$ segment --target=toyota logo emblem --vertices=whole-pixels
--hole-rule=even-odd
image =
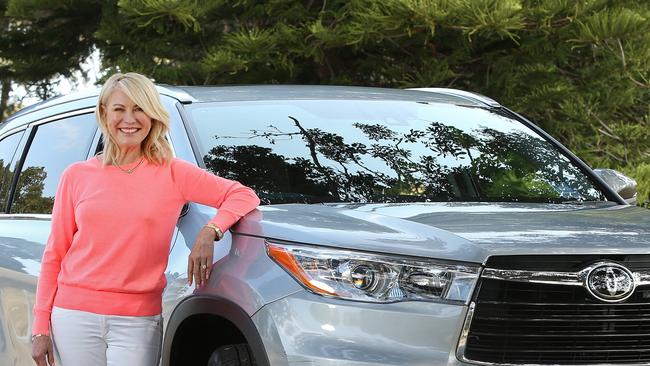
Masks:
[[[635,289],[634,277],[631,271],[625,267],[619,264],[610,262],[600,262],[593,265],[588,273],[586,280],[586,286],[591,295],[599,300],[607,302],[620,302],[630,297]]]

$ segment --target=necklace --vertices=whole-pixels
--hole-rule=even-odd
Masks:
[[[144,157],[143,156],[136,166],[132,167],[134,168],[126,169],[122,168],[120,165],[116,165],[120,170],[127,174],[131,174],[132,173],[143,163],[144,159]]]

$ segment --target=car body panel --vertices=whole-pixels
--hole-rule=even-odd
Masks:
[[[233,230],[238,233],[260,236],[283,241],[313,244],[377,252],[443,259],[454,259],[459,261],[480,262],[488,254],[467,240],[451,233],[434,227],[388,216],[323,205],[310,205],[290,204],[282,205],[263,206],[259,209],[262,214],[258,222],[255,218],[247,217],[241,220],[240,225]]]
[[[616,254],[633,253],[647,253],[650,246],[650,217],[648,210],[634,206],[593,204],[575,205],[525,204],[509,203],[434,203],[430,204],[415,204],[404,207],[397,205],[371,205],[355,208],[357,210],[398,217],[449,231],[468,240],[487,251],[489,255],[557,254],[575,254],[595,252]]]
[[[352,365],[376,366],[383,365],[411,365],[416,366],[447,365],[450,358],[449,350],[455,348],[466,311],[465,306],[423,302],[410,302],[387,304],[358,303],[326,298],[303,291],[267,305],[252,317],[263,338],[271,365],[329,365],[333,366]]]
[[[251,218],[246,217],[235,230],[239,233],[272,238],[278,240],[402,255],[481,263],[492,255],[549,254],[575,254],[597,252],[608,253],[646,253],[650,247],[650,216],[645,209],[631,206],[606,206],[599,208],[573,205],[464,203],[432,203],[424,204],[275,205],[261,208],[263,216],[260,222],[252,222]],[[253,224],[258,229],[250,229]]]
[[[179,234],[176,239],[166,272],[168,280],[172,280],[165,291],[164,300],[165,315],[171,315],[174,305],[188,295],[193,294],[220,297],[238,304],[247,314],[252,315],[264,305],[302,289],[300,285],[291,279],[288,274],[273,262],[265,253],[264,239],[256,237],[233,234],[229,231],[224,234],[224,238],[215,244],[213,261],[215,267],[207,285],[197,288],[187,286],[187,260],[197,234],[201,229],[204,222],[208,222],[217,211],[213,208],[193,203],[179,224]],[[260,215],[257,210],[246,216],[250,218]],[[173,295],[175,290],[177,296]]]
[[[34,365],[31,356],[31,328],[33,321],[32,308],[35,301],[36,286],[42,253],[50,230],[50,220],[46,217],[29,217],[29,215],[0,215],[0,364],[21,366]]]

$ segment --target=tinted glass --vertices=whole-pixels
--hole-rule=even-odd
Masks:
[[[201,153],[208,169],[218,175],[237,180],[254,188],[265,203],[302,202],[308,203],[341,201],[354,202],[499,201],[554,202],[604,200],[604,196],[585,175],[552,145],[520,122],[486,109],[434,103],[399,101],[304,101],[227,102],[188,105]]]
[[[51,213],[53,203],[59,178],[64,169],[73,162],[86,159],[96,128],[95,115],[89,114],[56,121],[38,126],[20,174],[18,183],[10,211],[16,213]]]
[[[18,145],[24,132],[23,131],[13,134],[5,138],[0,141],[0,212],[4,212],[6,205],[9,191],[14,173],[11,166],[14,159],[15,152]]]

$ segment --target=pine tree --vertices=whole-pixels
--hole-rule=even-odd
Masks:
[[[33,88],[43,100],[53,95],[52,79],[59,76],[71,77],[74,71],[81,70],[80,65],[91,52],[95,41],[93,36],[94,30],[100,19],[98,10],[101,1],[78,0],[70,1],[42,1],[34,0],[12,1],[0,0],[0,74],[0,86],[2,90],[0,97],[0,120],[12,110],[9,104],[9,95],[13,84],[18,83]]]

